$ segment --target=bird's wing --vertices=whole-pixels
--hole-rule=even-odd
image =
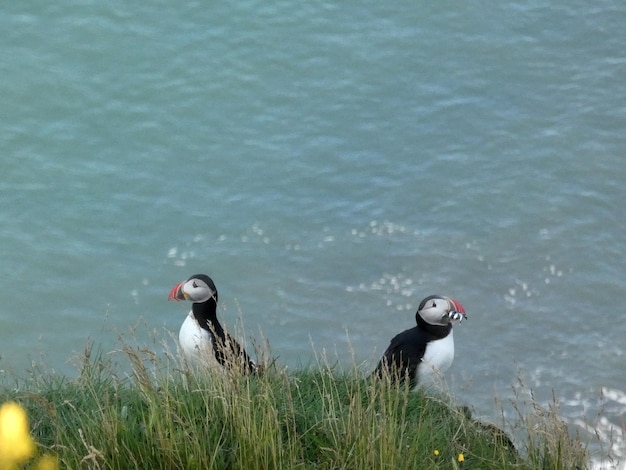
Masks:
[[[257,368],[245,350],[232,336],[225,332],[224,333],[224,339],[215,338],[214,345],[214,351],[217,361],[224,366],[229,367],[241,367],[244,373],[250,373],[255,372]]]
[[[417,327],[406,330],[392,338],[389,345],[375,369],[374,373],[380,377],[385,373],[390,374],[392,380],[404,380],[407,375],[412,385],[414,385],[416,380],[417,367],[420,363],[425,353],[427,341],[427,335]]]

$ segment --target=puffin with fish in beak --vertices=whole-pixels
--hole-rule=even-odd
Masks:
[[[382,377],[387,374],[394,381],[408,379],[412,389],[419,385],[431,383],[445,372],[453,362],[454,354],[453,324],[458,323],[467,318],[464,307],[457,301],[448,297],[440,295],[430,295],[421,301],[415,316],[417,325],[394,336],[372,375]]]

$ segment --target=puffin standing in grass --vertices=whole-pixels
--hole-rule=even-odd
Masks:
[[[192,302],[192,308],[182,325],[179,332],[179,342],[185,356],[190,359],[197,359],[218,365],[229,370],[239,370],[246,374],[257,372],[257,367],[245,350],[234,338],[227,333],[217,319],[217,312],[218,292],[212,279],[204,274],[196,274],[174,286],[169,293],[168,300],[179,301],[187,300]]]
[[[447,370],[452,363],[454,356],[453,324],[461,322],[466,316],[465,310],[460,303],[448,297],[437,295],[431,295],[422,300],[417,310],[416,317],[417,326],[402,332],[392,338],[388,347],[373,373],[374,376],[382,377],[388,374],[392,381],[408,379],[411,388],[433,382]]]

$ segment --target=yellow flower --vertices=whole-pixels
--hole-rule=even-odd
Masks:
[[[464,455],[463,453],[459,453],[458,458],[458,462],[462,463],[465,460]]]
[[[0,468],[10,468],[15,465],[26,461],[32,456],[35,450],[35,444],[29,433],[28,420],[26,413],[20,405],[14,402],[6,402],[0,408]]]
[[[434,451],[434,455],[437,456],[439,455],[439,452],[436,448]]]
[[[49,454],[45,454],[38,461],[36,466],[36,470],[58,470],[59,467],[57,458]]]

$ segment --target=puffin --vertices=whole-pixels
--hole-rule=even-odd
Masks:
[[[409,381],[410,388],[414,390],[417,386],[432,384],[449,368],[453,361],[454,355],[453,324],[459,323],[467,317],[464,307],[457,301],[448,297],[440,295],[430,295],[422,300],[415,315],[417,325],[394,336],[372,375],[379,377],[387,375],[394,381]]]
[[[187,279],[175,285],[171,290],[168,296],[169,301],[192,301],[192,308],[181,326],[179,333],[179,341],[181,349],[186,357],[193,360],[208,361],[209,365],[216,365],[228,370],[238,370],[245,374],[257,373],[257,367],[243,347],[230,335],[226,332],[217,318],[218,291],[213,280],[207,274],[194,274]]]

